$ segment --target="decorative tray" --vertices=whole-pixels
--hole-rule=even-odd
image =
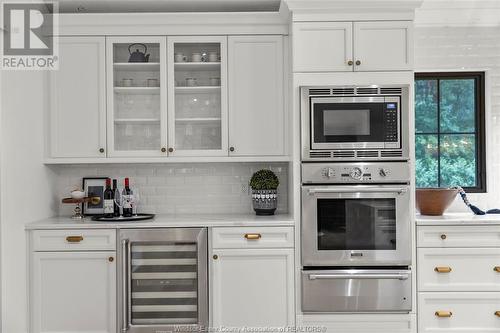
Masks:
[[[122,217],[124,216],[116,217],[105,217],[102,215],[92,216],[92,220],[96,221],[107,222],[126,222],[137,221],[153,219],[155,216],[155,214],[137,214],[130,217]]]

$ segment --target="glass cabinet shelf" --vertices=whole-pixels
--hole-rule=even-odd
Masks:
[[[114,87],[114,89],[115,93],[122,94],[159,94],[160,92],[160,87]]]
[[[114,69],[118,71],[159,71],[160,69],[160,62],[133,63],[125,62],[123,63],[114,63]]]
[[[175,68],[179,70],[190,70],[203,71],[218,70],[221,64],[220,62],[178,62],[176,63],[175,64]]]

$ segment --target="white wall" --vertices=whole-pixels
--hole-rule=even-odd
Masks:
[[[500,26],[494,27],[416,27],[415,32],[415,71],[431,70],[442,71],[446,70],[451,71],[469,70],[474,71],[486,71],[486,125],[487,131],[486,135],[487,153],[487,194],[472,194],[468,195],[471,202],[483,209],[500,208],[500,145]],[[449,211],[469,211],[458,196]]]
[[[46,94],[44,90],[45,74],[38,72],[9,72],[5,71],[1,74],[1,128],[0,187],[1,259],[2,281],[1,285],[2,313],[2,333],[20,333],[27,332],[26,275],[26,242],[24,228],[25,223],[53,215],[56,205],[53,196],[53,187],[55,183],[54,173],[42,164],[43,148],[43,132],[44,110],[46,103]]]

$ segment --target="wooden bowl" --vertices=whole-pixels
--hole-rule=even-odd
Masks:
[[[444,211],[448,208],[455,198],[458,192],[458,189],[448,188],[449,189],[441,188],[422,188],[416,190],[416,202],[417,210],[423,215],[429,215],[434,216],[443,215]]]

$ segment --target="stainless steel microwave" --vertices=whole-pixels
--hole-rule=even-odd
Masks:
[[[408,87],[392,86],[371,86],[367,87],[302,87],[302,94],[302,161],[333,160],[409,160],[409,137],[408,124],[409,102]]]

